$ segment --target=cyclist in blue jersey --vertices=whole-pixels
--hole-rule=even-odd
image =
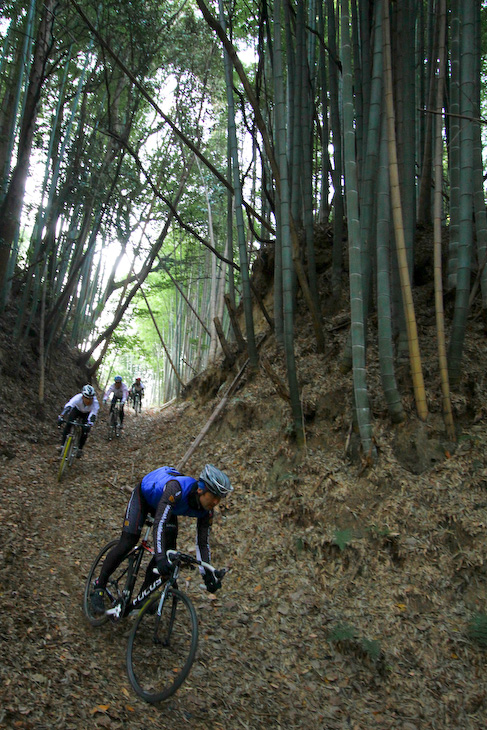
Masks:
[[[210,564],[210,552],[209,537],[214,509],[224,497],[234,490],[228,476],[211,464],[207,464],[201,473],[198,480],[182,474],[171,467],[163,466],[147,474],[133,491],[127,506],[120,540],[107,555],[91,596],[93,612],[100,614],[104,613],[104,593],[109,577],[139,540],[142,528],[148,514],[153,515],[154,555],[147,568],[144,582],[139,595],[154,581],[153,568],[156,567],[160,575],[167,579],[171,573],[171,566],[166,557],[167,549],[176,549],[178,529],[178,516],[196,517],[197,533],[196,545],[198,558]],[[221,587],[221,582],[215,578],[212,572],[201,569],[203,578],[208,591],[214,592]],[[129,613],[137,606],[130,604],[125,613]]]

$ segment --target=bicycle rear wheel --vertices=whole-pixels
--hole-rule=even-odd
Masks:
[[[61,482],[64,473],[67,466],[71,464],[72,459],[73,441],[73,434],[69,433],[67,436],[63,446],[60,465],[58,472],[58,482]]]
[[[90,623],[94,626],[99,626],[108,621],[108,616],[94,613],[91,603],[91,595],[94,589],[94,584],[100,575],[101,569],[107,554],[119,541],[114,539],[104,546],[94,561],[89,572],[85,585],[83,600],[83,610]],[[121,598],[126,584],[128,573],[132,563],[134,553],[132,551],[122,562],[110,577],[105,590],[105,610],[111,608],[117,600]]]
[[[157,612],[160,596],[146,602],[137,617],[129,637],[127,649],[127,669],[130,683],[139,696],[148,702],[155,703],[165,700],[177,690],[189,674],[196,652],[198,640],[198,624],[195,609],[187,595],[174,588],[169,588],[160,617]]]

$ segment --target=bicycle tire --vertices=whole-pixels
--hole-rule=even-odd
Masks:
[[[109,414],[108,424],[107,439],[108,441],[112,440],[114,432],[115,432],[115,417],[114,412],[112,409]]]
[[[169,588],[160,617],[155,610],[159,606],[160,596],[156,596],[146,602],[137,616],[129,636],[127,648],[127,669],[129,680],[136,693],[148,703],[158,703],[172,696],[188,676],[195,658],[198,641],[198,622],[195,609],[188,596],[175,588]]]
[[[69,456],[68,463],[69,466],[72,466],[74,459],[79,448],[80,436],[80,432],[78,427],[75,427],[74,432],[72,435],[72,445]]]
[[[121,428],[120,411],[118,405],[116,404],[111,411],[109,420],[110,428],[109,440],[114,437],[118,438],[120,435]]]
[[[99,575],[106,555],[119,541],[115,539],[105,545],[101,550],[93,562],[85,584],[83,600],[83,611],[89,622],[94,626],[100,626],[108,621],[109,617],[105,614],[101,615],[94,614],[91,605],[91,594],[93,590],[95,581]],[[117,600],[122,597],[122,593],[126,583],[127,576],[129,569],[129,560],[133,554],[133,550],[124,559],[117,569],[113,573],[110,577],[106,589],[106,609],[111,608]]]
[[[61,460],[58,472],[58,482],[61,482],[63,476],[67,466],[72,462],[70,460],[73,447],[73,434],[69,433],[67,436],[63,446]]]

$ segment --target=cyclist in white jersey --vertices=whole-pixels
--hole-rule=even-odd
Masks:
[[[96,397],[95,390],[90,384],[83,386],[82,391],[71,398],[65,405],[61,413],[58,417],[58,425],[60,429],[63,422],[66,424],[62,436],[62,443],[63,445],[69,430],[69,422],[78,418],[82,420],[84,424],[77,454],[78,459],[82,456],[82,452],[91,427],[95,423],[99,409],[99,403]]]
[[[109,397],[112,393],[110,412],[112,411],[116,400],[120,400],[122,408],[121,409],[120,418],[121,424],[123,424],[124,414],[124,405],[128,398],[129,392],[128,387],[122,380],[122,376],[116,376],[113,383],[108,387],[103,397],[103,403],[106,404]]]
[[[135,394],[139,392],[141,404],[142,403],[142,399],[144,395],[144,387],[141,381],[141,377],[137,377],[132,385],[130,389],[130,395],[134,403],[135,401]]]

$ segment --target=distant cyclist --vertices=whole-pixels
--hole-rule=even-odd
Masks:
[[[82,452],[91,427],[95,423],[99,409],[99,403],[96,397],[95,390],[90,384],[83,386],[82,391],[70,399],[65,405],[58,419],[59,427],[64,421],[66,424],[63,431],[62,442],[63,444],[69,432],[69,422],[78,418],[82,420],[84,424],[77,454],[78,459],[82,456]]]
[[[142,405],[142,400],[144,393],[144,387],[141,381],[141,377],[137,377],[132,385],[130,389],[130,394],[133,404],[135,404],[135,396],[137,392],[140,397],[140,401]]]
[[[115,376],[114,381],[107,389],[103,398],[103,403],[106,404],[110,394],[114,394],[112,396],[110,408],[110,413],[113,411],[114,405],[117,400],[121,401],[120,423],[123,424],[124,414],[124,407],[129,395],[128,387],[122,380],[122,376]]]
[[[154,539],[154,555],[149,563],[139,595],[155,580],[154,566],[164,579],[170,577],[172,568],[166,557],[167,549],[176,549],[178,529],[178,515],[197,518],[197,558],[210,563],[210,553],[209,538],[214,509],[225,496],[233,491],[229,477],[211,464],[206,464],[198,479],[187,476],[168,466],[161,467],[147,474],[133,491],[127,506],[121,536],[118,543],[108,552],[99,577],[96,582],[91,597],[91,601],[94,613],[104,613],[104,593],[109,578],[133,547],[137,544],[146,518],[149,513],[154,517],[153,531]],[[201,569],[207,590],[213,593],[221,587],[221,583],[212,572]],[[130,604],[126,609],[126,614],[138,607]]]

